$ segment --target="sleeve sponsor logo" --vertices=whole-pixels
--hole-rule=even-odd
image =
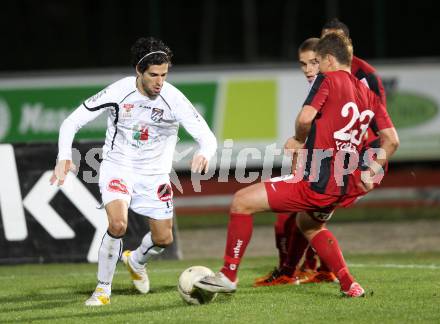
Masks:
[[[88,99],[86,102],[89,103],[93,103],[95,102],[104,95],[106,94],[107,90],[107,88],[106,88],[102,90]]]

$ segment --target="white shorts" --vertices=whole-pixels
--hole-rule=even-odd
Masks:
[[[103,161],[100,166],[99,185],[103,204],[105,205],[114,200],[119,199],[125,200],[131,209],[138,214],[155,219],[169,219],[173,217],[173,194],[170,182],[169,174],[149,175],[141,175],[108,161]]]

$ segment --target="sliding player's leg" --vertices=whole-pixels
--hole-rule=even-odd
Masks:
[[[238,269],[252,235],[253,225],[253,213],[270,210],[266,191],[264,183],[257,183],[238,191],[234,196],[230,211],[230,220],[228,226],[228,230],[224,258],[224,265],[215,277],[206,277],[194,285],[200,288],[214,292],[235,292],[237,285]]]
[[[271,286],[289,284],[297,284],[297,267],[303,255],[305,250],[309,243],[300,230],[296,227],[296,212],[295,217],[291,217],[294,223],[290,225],[290,229],[287,238],[287,252],[283,264],[273,271],[270,276],[264,280],[255,283],[254,287],[267,286]]]

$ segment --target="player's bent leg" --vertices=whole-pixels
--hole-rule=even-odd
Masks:
[[[141,294],[145,294],[149,292],[150,288],[150,284],[148,274],[147,274],[145,265],[136,264],[132,259],[133,255],[133,251],[127,250],[122,253],[121,259],[126,268],[135,287]]]
[[[116,199],[106,204],[105,207],[108,219],[109,224],[108,226],[108,230],[113,236],[118,237],[122,237],[125,233],[127,228],[128,216],[128,201],[121,199]]]
[[[293,220],[295,223],[292,224],[288,242],[288,255],[285,262],[281,268],[282,272],[289,276],[293,277],[297,277],[298,273],[297,269],[299,264],[309,243],[302,233],[298,227],[296,223],[296,216]]]
[[[325,223],[318,220],[311,213],[305,214],[303,213],[297,217],[298,226],[303,232],[318,255],[328,266],[332,272],[336,274],[340,284],[342,293],[346,296],[351,297],[360,297],[364,296],[364,290],[359,284],[355,282],[349,271],[336,238],[324,225]]]
[[[270,210],[266,189],[264,183],[261,182],[244,188],[235,193],[230,210],[230,212],[234,213],[245,214],[252,214],[258,212],[266,211]]]
[[[298,284],[302,284],[315,282],[314,280],[317,274],[316,268],[306,267],[307,261],[307,254],[309,254],[312,249],[309,244],[309,237],[314,231],[319,230],[324,227],[324,223],[316,221],[308,216],[306,212],[301,212],[297,218],[297,223],[298,227],[302,233],[307,243],[307,246],[302,246],[303,250],[303,254],[306,253],[303,265],[299,267],[298,266],[299,270],[295,273],[298,279]],[[307,232],[309,235],[307,236]]]
[[[289,236],[292,231],[292,226],[296,221],[294,216],[290,213],[278,213],[276,221],[274,225],[275,233],[275,241],[276,247],[278,251],[279,257],[279,268],[285,261],[287,256],[288,248],[288,240]]]
[[[304,261],[301,267],[304,271],[313,271],[313,272],[317,271],[318,265],[318,257],[311,246],[309,245],[305,253],[304,257]]]
[[[285,262],[288,256],[288,243],[291,232],[295,229],[292,227],[296,227],[296,223],[295,219],[296,213],[277,213],[277,219],[274,225],[275,241],[276,247],[278,251],[279,259],[278,266],[263,276],[256,278],[254,282],[254,287],[265,286],[269,283],[274,283],[274,278],[278,277],[278,273],[280,268]]]
[[[202,278],[195,286],[211,292],[235,292],[238,281],[237,274],[240,263],[252,235],[253,225],[253,220],[252,213],[269,210],[269,205],[266,190],[263,183],[258,183],[242,189],[235,194],[233,200],[230,210],[230,220],[228,225],[228,229],[224,259],[224,264],[220,271],[215,276]]]
[[[172,229],[172,218],[158,220],[149,218],[149,223],[150,231],[145,235],[139,247],[133,251],[123,251],[122,259],[130,275],[132,281],[135,287],[140,293],[145,294],[149,292],[150,288],[150,284],[146,266],[149,259],[153,256],[158,255],[163,252],[164,248],[173,242]]]
[[[289,220],[290,220],[290,229],[285,231],[289,233],[287,237],[288,241],[287,246],[287,255],[283,263],[279,268],[272,272],[271,276],[265,280],[254,284],[255,287],[264,286],[271,286],[289,284],[298,284],[298,281],[302,273],[297,270],[300,261],[308,244],[307,240],[302,233],[297,227],[296,222],[296,213],[294,213]]]
[[[258,183],[242,189],[235,193],[230,210],[230,221],[228,227],[227,241],[224,258],[225,262],[221,272],[232,282],[236,282],[238,268],[241,258],[244,254],[247,246],[251,238],[253,227],[253,219],[252,214],[258,212],[265,211],[270,209],[268,201],[266,189],[263,183]]]
[[[325,227],[325,222],[319,221],[315,219],[308,213],[299,213],[296,218],[298,227],[301,231],[308,241],[312,240],[315,235]]]
[[[128,214],[128,205],[126,201],[122,199],[117,199],[105,204],[109,224],[108,231],[104,234],[98,254],[98,284],[93,295],[84,303],[88,306],[98,306],[105,305],[110,303],[111,287],[116,265],[122,250],[122,238],[126,231]]]
[[[152,234],[152,239],[156,246],[165,247],[171,245],[173,242],[173,232],[172,234],[173,219],[172,218],[168,219],[159,219],[161,220],[153,219],[149,219],[149,224],[150,230]]]

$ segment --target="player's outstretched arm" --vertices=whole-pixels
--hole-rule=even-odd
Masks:
[[[104,109],[96,111],[89,111],[83,103],[82,105],[72,112],[63,122],[60,128],[58,146],[58,157],[56,165],[50,181],[52,185],[55,183],[59,186],[63,184],[66,176],[69,171],[74,171],[76,167],[72,162],[72,145],[74,137],[77,132],[81,127],[97,117],[104,111]]]
[[[217,139],[203,118],[186,98],[182,94],[182,98],[179,109],[175,111],[177,119],[185,129],[199,144],[199,149],[195,154],[191,162],[191,171],[197,173],[208,172],[209,160],[215,155],[217,148]]]

